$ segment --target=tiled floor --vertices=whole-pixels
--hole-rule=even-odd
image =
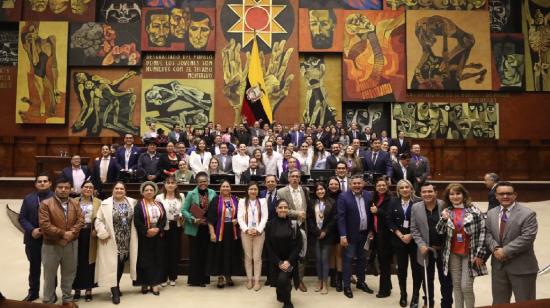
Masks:
[[[132,287],[129,275],[124,275],[121,288],[124,295],[119,306],[136,308],[143,307],[222,307],[226,308],[237,307],[252,307],[259,308],[280,306],[275,297],[275,289],[264,287],[258,292],[250,291],[245,288],[243,277],[235,279],[237,286],[220,290],[213,285],[206,288],[192,288],[185,286],[186,277],[180,277],[177,287],[167,287],[162,290],[159,297],[150,294],[142,295],[137,288]],[[6,214],[5,206],[9,203],[11,208],[18,212],[21,200],[0,200],[0,290],[6,297],[14,299],[22,299],[26,294],[27,287],[28,263],[25,256],[22,235],[11,223]],[[296,291],[292,293],[294,305],[298,307],[328,307],[332,308],[361,307],[366,304],[370,307],[398,307],[399,293],[396,288],[390,298],[378,299],[374,296],[358,291],[354,291],[355,298],[350,300],[331,289],[329,295],[321,295],[313,292],[316,283],[314,277],[309,277],[305,280],[309,289],[307,293]],[[539,231],[535,246],[540,268],[550,264],[550,250],[548,239],[550,235],[550,201],[526,204],[538,213]],[[490,275],[475,279],[476,306],[491,305],[491,294]],[[110,298],[107,288],[96,288],[94,292],[94,300],[90,303],[79,303],[83,307],[101,307],[106,304],[110,306]],[[538,281],[537,298],[550,298],[550,273],[539,277]],[[366,278],[370,287],[376,290],[379,286],[377,277],[370,276]],[[393,285],[397,288],[397,276],[392,276]],[[436,278],[436,289],[439,288]],[[486,203],[479,206],[486,207]]]

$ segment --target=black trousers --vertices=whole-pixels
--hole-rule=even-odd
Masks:
[[[375,239],[376,254],[378,258],[379,264],[379,294],[385,294],[390,293],[392,288],[391,277],[391,265],[393,258],[393,249],[390,243],[390,238],[383,236],[378,232]]]
[[[119,284],[124,271],[124,267],[127,260],[127,258],[126,258],[122,260],[117,256],[118,260],[117,265],[117,286],[115,287],[119,287]]]
[[[279,270],[278,269],[277,275],[276,288],[277,300],[285,304],[290,304],[291,302],[291,292],[292,288],[291,283],[292,273],[290,272],[286,272]]]
[[[36,241],[32,240],[25,245],[25,252],[30,265],[29,270],[29,274],[28,279],[29,287],[28,294],[39,295],[40,286],[41,266],[41,253],[42,241]]]
[[[422,282],[422,268],[417,262],[417,248],[415,243],[412,241],[406,245],[402,242],[393,245],[394,250],[397,257],[397,266],[399,285],[401,293],[406,293],[407,281],[407,277],[409,262],[410,261],[413,279],[413,296],[418,296],[419,292]]]
[[[449,271],[448,276],[444,274],[443,262],[441,252],[441,250],[437,250],[437,257],[436,259],[431,251],[428,253],[429,257],[427,261],[427,275],[428,299],[429,307],[434,307],[434,286],[435,268],[437,268],[438,276],[440,284],[441,300],[441,308],[451,308],[453,303],[453,293],[452,280]],[[424,274],[423,272],[421,278],[424,282]]]
[[[165,231],[166,249],[165,255],[166,259],[166,271],[167,279],[173,281],[177,280],[178,274],[178,265],[180,258],[180,250],[181,240],[182,228],[177,226],[177,221],[169,221],[169,230]]]
[[[188,278],[188,284],[193,286],[197,286],[203,284],[210,284],[210,277],[206,275],[207,268],[206,270],[209,245],[210,241],[208,226],[204,225],[199,226],[197,235],[194,237],[190,236],[190,266]]]

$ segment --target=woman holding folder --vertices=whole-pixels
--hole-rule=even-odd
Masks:
[[[188,279],[188,285],[204,287],[209,284],[210,278],[206,274],[206,265],[208,248],[210,240],[208,224],[206,218],[206,214],[208,210],[209,203],[216,197],[216,192],[208,187],[208,175],[204,172],[198,172],[196,176],[197,187],[190,191],[185,199],[182,210],[182,214],[186,221],[184,229],[184,233],[189,236],[191,252],[190,253],[190,269]]]

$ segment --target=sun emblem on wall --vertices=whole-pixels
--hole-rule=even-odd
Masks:
[[[220,18],[221,23],[224,34],[227,40],[232,38],[241,44],[246,51],[251,48],[254,37],[258,39],[259,48],[265,52],[269,52],[275,42],[288,38],[293,30],[295,21],[292,7],[288,0],[227,0],[223,6]]]

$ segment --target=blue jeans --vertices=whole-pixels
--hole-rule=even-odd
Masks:
[[[317,275],[319,280],[324,280],[328,279],[329,265],[329,255],[330,245],[327,243],[322,243],[317,239],[315,248],[316,258],[316,265]]]
[[[355,271],[357,278],[357,283],[363,283],[365,280],[366,261],[367,256],[366,252],[363,248],[367,240],[368,235],[368,231],[360,231],[357,242],[348,242],[348,246],[343,250],[343,260],[342,264],[343,270],[343,279],[344,287],[350,287],[351,273],[351,264],[354,257],[357,257]]]

